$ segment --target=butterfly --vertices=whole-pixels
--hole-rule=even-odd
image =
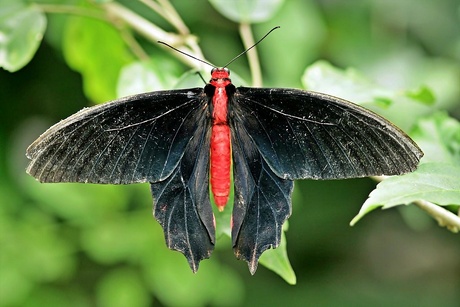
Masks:
[[[84,109],[52,126],[28,147],[26,155],[31,161],[26,171],[41,182],[70,182],[114,184],[150,183],[154,204],[154,215],[163,228],[167,246],[184,254],[193,272],[197,271],[201,260],[209,258],[215,246],[215,221],[211,204],[211,196],[219,209],[224,210],[233,183],[234,193],[231,232],[234,252],[237,257],[246,261],[252,274],[256,272],[259,256],[269,248],[276,248],[280,243],[283,224],[291,214],[291,197],[294,179],[339,179],[386,175],[397,175],[414,171],[423,153],[405,133],[382,117],[364,108],[340,98],[321,93],[296,89],[236,87],[232,84],[229,69],[213,67],[210,81],[205,87],[142,93]]]

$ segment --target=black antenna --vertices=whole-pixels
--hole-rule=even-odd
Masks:
[[[225,65],[224,64],[223,68],[228,67],[228,65],[229,65],[237,59],[248,52],[250,50],[260,43],[263,40],[272,32],[277,29],[281,27],[279,26],[277,26],[273,28],[260,39],[253,45],[252,46],[245,50],[235,57]]]
[[[223,68],[227,67],[233,62],[240,57],[246,53],[257,45],[263,40],[273,31],[279,28],[281,26],[277,26],[273,28],[260,39],[253,45],[252,46],[245,50],[235,57],[225,65],[224,64]],[[208,65],[214,68],[216,68],[217,67],[213,65],[208,62],[191,55],[176,48],[166,43],[161,41],[157,41],[157,42],[166,46],[180,53],[198,61]]]
[[[213,65],[208,62],[205,61],[189,54],[178,49],[166,43],[161,41],[157,41],[157,42],[166,46],[180,53],[198,61],[208,65],[214,68],[216,68],[217,67]]]

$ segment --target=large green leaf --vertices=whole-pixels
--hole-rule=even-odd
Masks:
[[[434,98],[433,94],[425,85],[417,89],[408,91],[394,91],[381,86],[367,78],[356,69],[350,68],[343,70],[335,67],[325,61],[319,61],[307,67],[302,78],[302,82],[305,89],[324,93],[343,98],[366,107],[388,119],[402,129],[407,131],[413,126],[417,118],[423,115],[428,114],[432,111],[431,105]]]
[[[164,59],[153,59],[149,61],[137,61],[129,64],[123,67],[120,74],[117,87],[117,96],[120,97],[146,92],[172,89],[176,83],[180,72],[180,67],[178,61],[168,61]]]
[[[325,61],[318,61],[306,69],[302,79],[303,84],[306,89],[327,93],[350,100],[359,104],[374,102],[376,104],[385,106],[390,104],[395,100],[403,97],[411,99],[428,105],[432,105],[434,101],[434,95],[428,87],[424,86],[414,90],[406,91],[397,91],[389,90],[369,80],[357,70],[350,68],[343,70],[334,67],[329,63]]]
[[[434,162],[432,163],[426,163],[420,166],[418,170],[412,173],[401,176],[397,176],[386,179],[377,185],[376,189],[370,193],[369,197],[363,205],[357,216],[351,222],[352,226],[367,213],[379,207],[385,209],[400,205],[408,205],[415,201],[424,200],[443,206],[452,205],[460,206],[460,166],[444,163]]]
[[[63,50],[65,58],[69,65],[71,67],[82,74],[85,94],[93,101],[100,102],[114,99],[117,97],[116,92],[117,81],[122,67],[131,62],[133,58],[129,52],[119,32],[107,23],[97,20],[81,17],[74,17],[69,19],[64,36],[63,45]]]
[[[302,82],[305,89],[325,93],[346,99],[359,104],[374,102],[381,105],[382,104],[387,105],[391,103],[393,99],[393,93],[390,91],[377,85],[366,78],[356,70],[351,68],[344,70],[335,67],[325,61],[318,61],[307,67],[302,78]]]
[[[17,71],[26,65],[32,59],[42,40],[46,27],[46,17],[36,6],[23,4],[21,1],[7,1],[7,4],[3,3],[0,12],[0,66],[11,72]]]

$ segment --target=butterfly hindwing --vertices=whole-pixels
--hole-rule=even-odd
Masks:
[[[194,119],[200,123],[191,140],[187,146],[183,157],[174,172],[166,180],[150,185],[154,201],[154,215],[164,230],[166,243],[169,248],[182,252],[186,257],[193,272],[197,272],[200,261],[209,257],[214,248],[215,238],[215,230],[208,185],[209,177],[210,121],[203,115]]]
[[[293,182],[279,177],[274,173],[265,161],[247,132],[239,121],[231,121],[232,131],[232,144],[233,166],[235,193],[232,217],[232,239],[235,255],[240,259],[247,261],[251,274],[255,273],[260,255],[268,248],[276,248],[280,243],[283,224],[291,214],[291,195],[293,187]]]

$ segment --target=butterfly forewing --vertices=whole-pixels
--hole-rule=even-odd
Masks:
[[[27,150],[27,156],[32,160],[27,171],[42,182],[83,182],[124,184],[138,182],[156,182],[169,176],[176,167],[184,152],[185,148],[199,124],[196,120],[196,114],[203,111],[202,88],[188,90],[153,92],[128,97],[108,103],[85,109],[58,123],[41,135]]]
[[[378,175],[393,175],[405,173],[414,170],[423,154],[416,144],[400,130],[383,118],[365,109],[344,100],[328,95],[312,92],[289,89],[264,89],[239,87],[235,95],[235,102],[232,106],[233,115],[243,126],[272,170],[280,177],[292,180],[309,178],[318,179],[334,179],[360,177]]]

